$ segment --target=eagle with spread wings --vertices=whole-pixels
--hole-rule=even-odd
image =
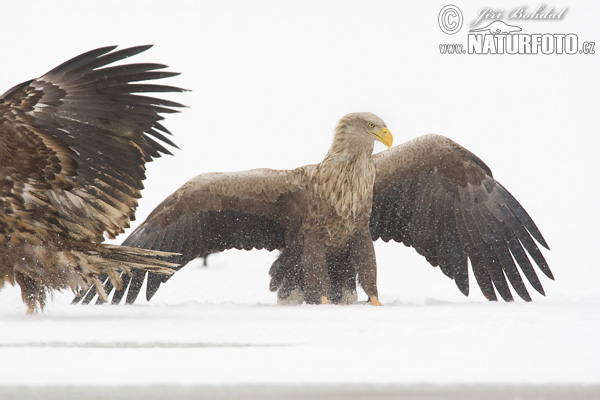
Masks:
[[[20,84],[7,91],[0,99],[0,265],[0,288],[6,283],[18,284],[29,313],[44,307],[47,293],[54,290],[70,289],[76,292],[95,286],[103,299],[105,295],[99,276],[108,277],[117,288],[121,286],[121,274],[136,270],[150,271],[161,276],[172,272],[174,264],[163,260],[164,252],[104,244],[105,237],[113,238],[123,231],[133,219],[145,174],[145,163],[170,152],[163,145],[176,146],[166,135],[171,134],[160,122],[163,114],[175,112],[182,104],[145,95],[154,92],[182,92],[179,88],[142,82],[170,77],[179,74],[165,71],[166,65],[149,63],[110,65],[147,50],[150,46],[141,46],[117,50],[112,46],[92,50],[69,60],[40,77]]]
[[[473,153],[448,138],[438,135],[426,135],[377,154],[372,154],[376,139],[391,148],[392,136],[385,123],[373,113],[353,113],[341,118],[335,130],[332,145],[321,163],[292,170],[261,169],[232,173],[209,173],[196,176],[163,201],[125,241],[125,245],[162,251],[180,253],[176,261],[183,266],[192,259],[228,249],[277,249],[281,253],[270,269],[272,291],[277,291],[279,302],[350,303],[356,301],[357,282],[362,286],[372,304],[380,305],[376,281],[377,272],[373,240],[396,241],[412,247],[430,263],[454,281],[462,294],[469,294],[469,260],[478,285],[487,299],[497,301],[497,293],[506,301],[513,300],[512,289],[525,301],[532,300],[522,276],[543,296],[544,290],[533,263],[551,280],[552,274],[536,242],[548,249],[546,242],[532,219],[521,205],[493,176],[489,167]],[[124,276],[124,287],[116,290],[111,302],[119,303],[127,292],[127,303],[135,301],[148,274],[146,294],[148,301],[169,277],[137,269],[131,276]],[[74,299],[88,304],[96,295],[93,287],[87,294]],[[113,290],[111,282],[106,280],[107,291]]]

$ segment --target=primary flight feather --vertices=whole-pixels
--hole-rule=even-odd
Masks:
[[[179,75],[164,71],[165,65],[149,63],[110,65],[146,50],[152,46],[141,46],[118,50],[113,46],[92,50],[67,61],[40,77],[15,86],[0,97],[0,268],[0,288],[7,282],[20,285],[23,300],[31,312],[45,305],[47,292],[69,288],[78,292],[97,284],[100,295],[105,296],[98,276],[106,274],[118,288],[121,284],[120,275],[136,268],[159,274],[170,274],[173,264],[160,259],[165,253],[129,247],[102,244],[106,236],[113,238],[124,230],[133,218],[145,175],[145,164],[163,153],[170,154],[163,144],[175,146],[167,136],[170,132],[160,124],[161,114],[176,112],[179,103],[144,95],[153,92],[182,92],[179,88],[155,84],[137,83]]]

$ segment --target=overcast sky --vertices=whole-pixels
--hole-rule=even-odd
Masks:
[[[594,292],[600,282],[598,259],[598,171],[600,71],[599,55],[440,55],[439,43],[466,43],[468,26],[486,4],[455,2],[464,15],[464,25],[456,35],[445,35],[438,25],[438,14],[446,2],[350,1],[252,1],[170,1],[3,2],[0,16],[3,34],[0,91],[42,74],[70,57],[97,47],[114,44],[125,46],[152,43],[156,46],[133,60],[165,63],[183,75],[168,82],[193,91],[170,97],[191,107],[180,114],[167,116],[166,123],[182,150],[151,164],[138,214],[138,223],[165,197],[191,177],[201,172],[242,170],[259,167],[288,168],[319,162],[328,149],[335,124],[346,112],[371,111],[385,120],[397,144],[427,133],[442,133],[471,150],[488,164],[496,177],[522,204],[534,219],[553,250],[545,254],[559,282],[548,285],[548,293],[575,290]],[[594,1],[548,4],[559,9],[569,6],[561,21],[518,21],[523,33],[576,33],[580,41],[600,41],[599,6]],[[504,7],[507,11],[524,5],[520,1]],[[383,151],[385,146],[377,144],[376,151]]]

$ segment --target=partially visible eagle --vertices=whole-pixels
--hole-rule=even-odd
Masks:
[[[0,283],[0,288],[7,282],[20,285],[23,300],[31,313],[37,308],[44,309],[47,292],[69,288],[78,292],[96,284],[100,295],[105,297],[98,276],[107,273],[115,286],[121,287],[120,275],[135,268],[159,274],[170,274],[173,265],[157,257],[165,253],[128,247],[102,244],[106,236],[113,238],[124,230],[133,219],[145,174],[144,163],[169,152],[160,142],[176,147],[165,135],[170,132],[160,124],[161,113],[173,113],[181,105],[175,102],[143,95],[149,92],[182,92],[179,88],[161,85],[136,83],[179,75],[164,71],[165,65],[148,63],[106,66],[147,50],[150,46],[141,46],[115,51],[116,45],[89,51],[62,64],[40,77],[13,87],[0,98]]]
[[[129,246],[181,253],[177,262],[183,265],[196,257],[231,248],[280,250],[281,254],[271,267],[271,290],[278,292],[278,300],[282,302],[292,299],[314,303],[348,303],[356,301],[356,281],[360,284],[373,304],[379,305],[376,281],[376,264],[373,240],[396,241],[412,247],[454,281],[463,294],[469,293],[468,264],[470,260],[476,280],[487,300],[497,300],[496,291],[506,301],[514,300],[508,282],[522,299],[530,301],[530,296],[521,276],[521,271],[539,293],[544,292],[529,255],[547,277],[554,278],[534,239],[548,249],[547,244],[531,218],[513,196],[493,178],[492,173],[482,160],[450,139],[436,135],[427,135],[372,156],[375,139],[391,147],[392,137],[383,121],[372,113],[353,113],[342,118],[335,129],[333,144],[321,163],[287,171],[262,169],[233,173],[209,173],[196,176],[161,203],[124,243]],[[135,271],[131,283],[127,277],[123,288],[114,294],[113,303],[120,302],[129,284],[127,303],[135,300],[146,275],[146,271]],[[148,273],[147,298],[151,298],[158,288],[169,277]],[[93,289],[83,301],[88,303],[94,296]]]

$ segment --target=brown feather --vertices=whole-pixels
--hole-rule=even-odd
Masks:
[[[16,86],[4,94],[0,101],[0,252],[3,262],[0,268],[0,287],[4,281],[20,284],[24,302],[31,308],[43,308],[47,291],[69,288],[74,291],[87,290],[90,286],[103,287],[98,275],[108,274],[116,286],[120,285],[120,274],[138,268],[169,275],[174,264],[160,260],[168,254],[130,248],[102,245],[105,236],[114,237],[125,229],[134,215],[145,174],[144,163],[164,149],[155,139],[154,128],[164,130],[157,122],[162,118],[158,113],[176,111],[170,108],[160,107],[135,93],[140,87],[129,83],[175,75],[167,72],[148,72],[165,67],[158,64],[133,64],[110,67],[104,66],[146,50],[149,45],[116,51],[112,46],[90,51],[61,64],[41,77]],[[158,85],[145,86],[154,91],[178,92],[182,89]],[[169,103],[169,107],[179,107],[178,103]]]
[[[507,278],[521,298],[527,301],[532,300],[518,271],[517,264],[535,289],[543,295],[543,289],[531,265],[524,253],[525,248],[541,269],[551,278],[547,265],[532,237],[545,247],[547,245],[533,221],[522,207],[493,177],[490,169],[475,155],[451,140],[439,135],[427,135],[406,143],[391,150],[373,156],[377,171],[377,178],[374,188],[373,212],[370,223],[373,239],[394,240],[413,247],[434,266],[440,266],[445,273],[454,280],[463,294],[468,294],[468,270],[467,258],[471,260],[472,267],[481,290],[488,299],[496,300],[496,290],[506,301],[513,299],[507,283]],[[391,206],[399,211],[391,216],[384,213],[383,209]],[[439,206],[454,212],[434,212]]]

